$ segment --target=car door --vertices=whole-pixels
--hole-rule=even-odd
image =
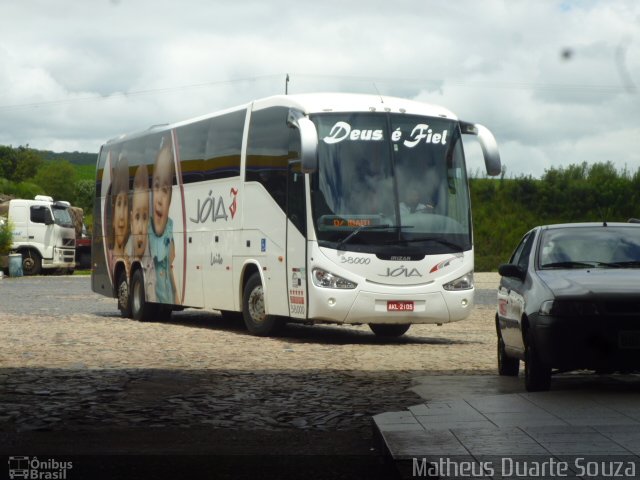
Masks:
[[[535,236],[535,231],[530,231],[525,235],[516,249],[509,263],[517,265],[524,274],[522,277],[502,276],[498,291],[498,311],[499,327],[507,349],[524,353],[524,346],[521,331],[521,321],[525,306],[526,289],[528,284],[528,272]]]

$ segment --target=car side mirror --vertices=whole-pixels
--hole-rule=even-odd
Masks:
[[[523,281],[527,273],[518,265],[514,264],[503,264],[498,267],[498,272],[501,276],[506,277],[510,277],[517,278]]]

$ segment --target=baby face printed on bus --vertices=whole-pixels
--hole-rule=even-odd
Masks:
[[[137,168],[134,180],[131,210],[131,230],[133,249],[132,253],[134,257],[140,258],[144,255],[148,244],[149,202],[148,169],[145,165],[141,165]]]
[[[169,209],[171,201],[174,170],[172,151],[169,145],[163,146],[158,154],[154,168],[152,184],[153,198],[153,228],[156,235],[159,236],[163,235],[165,229],[169,218]]]
[[[113,250],[116,255],[124,254],[124,248],[129,236],[129,181],[128,164],[126,156],[120,154],[114,170],[114,177],[112,197],[113,220]]]

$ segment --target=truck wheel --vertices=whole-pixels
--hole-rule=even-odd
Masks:
[[[401,336],[409,330],[411,324],[369,324],[370,328],[376,336],[390,338],[397,337]]]
[[[160,306],[146,301],[143,271],[137,268],[132,277],[131,294],[131,317],[136,320],[146,322],[153,320],[156,314],[160,313]],[[162,308],[162,312],[168,320],[171,314],[171,310]]]
[[[118,305],[118,307],[121,313],[122,317],[127,318],[131,318],[131,306],[129,285],[127,281],[126,271],[121,271],[117,279],[117,286],[116,290]]]
[[[532,335],[530,329],[527,333],[525,341],[525,387],[528,392],[542,391],[546,391],[550,389],[551,377],[551,368],[543,363],[540,358],[536,348],[534,344]]]
[[[504,341],[500,335],[498,335],[497,346],[497,351],[498,371],[499,375],[504,376],[518,376],[520,359],[507,356],[505,349]]]
[[[78,257],[77,268],[82,269],[90,269],[91,267],[91,254],[88,252],[81,252]]]
[[[250,334],[257,336],[269,336],[274,334],[281,329],[284,324],[281,319],[271,315],[266,315],[263,288],[259,273],[254,273],[249,279],[245,287],[243,294],[243,319]]]
[[[22,252],[23,258],[22,263],[24,275],[37,275],[41,273],[42,269],[42,260],[39,254],[33,250],[29,250]]]

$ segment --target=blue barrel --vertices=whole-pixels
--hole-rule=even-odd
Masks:
[[[23,276],[22,261],[22,254],[19,253],[15,254],[9,254],[9,277],[18,277]]]

